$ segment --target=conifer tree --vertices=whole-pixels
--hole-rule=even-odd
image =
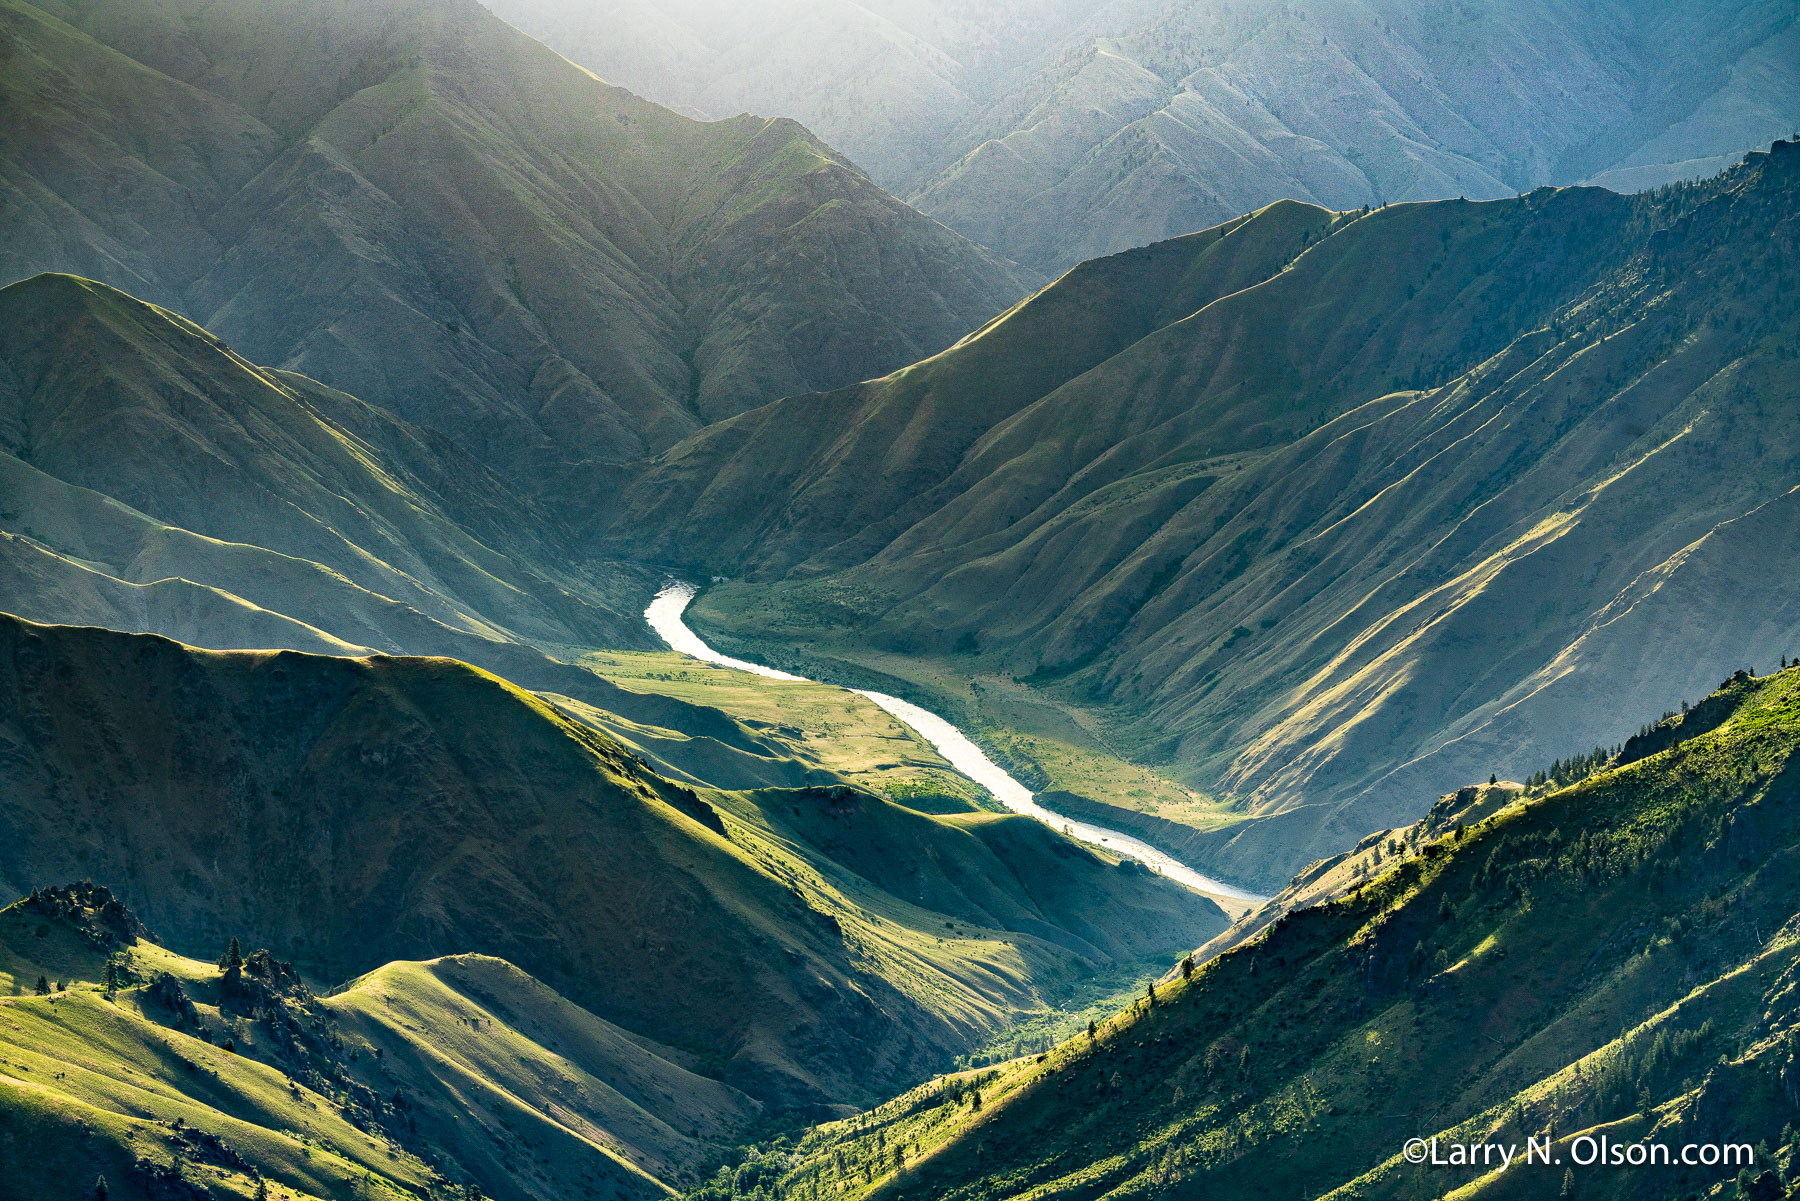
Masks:
[[[243,961],[240,944],[238,938],[234,936],[231,940],[228,948],[218,963],[218,968],[223,975],[234,976],[241,972]]]

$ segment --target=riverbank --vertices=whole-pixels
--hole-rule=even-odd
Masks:
[[[959,729],[940,716],[903,699],[871,690],[847,689],[866,698],[913,729],[936,749],[955,769],[979,785],[1005,807],[1123,857],[1133,859],[1191,889],[1215,900],[1235,918],[1263,903],[1267,898],[1205,875],[1163,851],[1129,834],[1055,812],[1036,802],[1033,792],[1004,770]],[[687,626],[683,615],[697,592],[691,585],[675,584],[662,589],[645,612],[646,622],[673,649],[699,660],[777,680],[801,682],[804,677],[717,652]]]

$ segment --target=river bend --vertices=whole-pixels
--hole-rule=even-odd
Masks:
[[[1075,838],[1137,860],[1193,890],[1246,905],[1257,905],[1268,899],[1205,876],[1161,850],[1126,834],[1058,814],[1036,803],[1032,792],[1007,773],[956,727],[934,713],[902,699],[869,690],[852,689],[914,730],[960,773],[977,783],[1008,809],[1033,818]],[[645,612],[646,622],[672,649],[698,660],[780,681],[807,682],[806,678],[718,653],[685,625],[684,614],[697,592],[691,585],[673,584],[661,590]]]

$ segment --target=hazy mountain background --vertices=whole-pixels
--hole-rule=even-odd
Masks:
[[[1086,259],[1214,224],[1283,198],[1336,208],[1457,196],[1492,199],[1537,187],[1591,181],[1626,191],[1712,174],[1743,153],[1800,129],[1800,16],[1786,0],[1510,0],[1497,3],[1420,5],[1407,0],[1180,0],[989,5],[772,0],[741,4],[571,4],[561,0],[494,0],[495,11],[608,78],[653,99],[717,117],[745,110],[798,118],[923,211],[1012,258],[1053,274]]]
[[[1081,31],[1118,24],[1153,12],[1160,0],[972,0],[963,4],[938,0],[766,0],[737,4],[706,0],[625,0],[596,4],[546,0],[493,0],[492,11],[613,83],[691,115],[718,120],[746,112],[792,116],[868,171],[881,185],[902,193],[939,168],[961,137],[1048,50]]]
[[[104,281],[201,323],[257,362],[301,372],[446,434],[485,464],[576,516],[608,488],[607,465],[660,448],[708,422],[788,393],[868,379],[941,349],[1023,294],[1030,278],[896,201],[792,121],[752,118],[703,125],[606,85],[498,21],[471,0],[285,0],[269,5],[6,2],[0,16],[0,283],[60,270]]]

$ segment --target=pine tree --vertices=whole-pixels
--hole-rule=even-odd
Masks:
[[[109,1000],[115,999],[119,988],[119,973],[117,963],[109,958],[104,969],[103,986],[103,995]]]
[[[106,1178],[102,1175],[96,1178],[92,1193],[93,1201],[107,1201],[109,1192]]]
[[[1190,955],[1183,958],[1181,965],[1181,970],[1184,980],[1191,978],[1195,968],[1193,957]]]
[[[38,995],[49,995],[51,989],[46,976],[40,975],[37,980],[36,985],[36,991]]]
[[[1559,1196],[1562,1201],[1571,1201],[1575,1196],[1575,1186],[1572,1168],[1566,1170]]]
[[[243,961],[239,940],[234,936],[231,940],[228,948],[218,963],[218,968],[223,975],[234,976],[241,972]]]

